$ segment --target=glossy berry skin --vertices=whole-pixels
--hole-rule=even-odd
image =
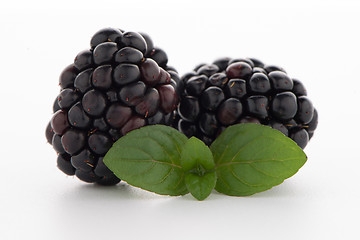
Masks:
[[[224,87],[224,91],[227,97],[232,97],[240,99],[244,97],[247,94],[246,81],[242,79],[232,79],[228,81],[228,82]]]
[[[60,154],[64,154],[65,152],[64,148],[61,141],[61,136],[57,134],[54,134],[52,139],[52,143],[51,143],[56,153]]]
[[[67,89],[63,89],[60,93],[58,97],[58,104],[61,109],[69,109],[72,105],[78,101],[80,97],[78,93],[72,89],[68,88]]]
[[[254,67],[263,68],[264,67],[264,63],[261,61],[255,58],[249,58],[250,61],[251,59],[252,63],[253,61]]]
[[[304,129],[296,129],[298,130],[294,130],[290,135],[290,136],[301,148],[305,148],[309,140],[309,136],[307,131]]]
[[[132,109],[118,102],[111,104],[106,113],[106,120],[109,125],[114,128],[120,128],[128,121],[132,114]]]
[[[52,129],[51,122],[49,122],[46,128],[46,129],[45,133],[46,137],[48,143],[52,144],[52,139],[54,134],[54,130]]]
[[[318,124],[318,114],[316,109],[314,109],[313,117],[311,121],[307,124],[308,126],[307,130],[308,130],[309,133],[313,133],[316,129]]]
[[[92,67],[81,72],[75,77],[74,84],[75,89],[79,92],[83,94],[85,93],[92,88],[92,77],[93,71]]]
[[[154,116],[152,115],[156,114],[160,101],[160,96],[158,90],[157,90],[154,88],[148,88],[141,102],[135,107],[135,110],[138,114],[148,117]]]
[[[250,112],[250,115],[263,119],[265,119],[267,116],[268,118],[268,111],[269,107],[268,105],[268,101],[267,97],[259,95],[253,95],[255,96],[251,96],[246,99],[246,107],[249,114]]]
[[[223,58],[221,58],[214,61],[213,64],[215,64],[217,67],[218,65],[219,71],[224,71],[227,67],[231,58],[225,57]]]
[[[295,117],[296,120],[304,124],[308,124],[313,118],[314,112],[314,108],[312,102],[305,96],[300,96],[302,97],[298,97],[298,111],[296,116]]]
[[[87,149],[85,149],[78,154],[71,157],[71,164],[77,169],[79,169],[85,172],[87,172],[91,171],[96,163],[97,160],[93,153],[89,150]]]
[[[236,62],[229,65],[226,70],[226,75],[231,79],[237,78],[246,80],[247,79],[251,76],[252,72],[252,68],[248,63],[244,62]]]
[[[249,116],[244,116],[243,118],[242,116],[238,122],[239,123],[250,123],[261,124],[260,120],[257,118]]]
[[[62,110],[58,110],[53,116],[51,120],[51,126],[55,134],[62,135],[69,127],[68,114],[67,112]]]
[[[90,45],[92,49],[93,49],[100,44],[106,42],[118,42],[122,35],[123,35],[121,31],[119,29],[111,28],[104,28],[95,33],[92,38],[90,42]]]
[[[57,167],[63,172],[67,175],[71,176],[74,175],[76,170],[71,163],[71,159],[70,155],[66,154],[59,154],[57,158]]]
[[[219,69],[217,65],[213,64],[209,65],[207,65],[206,64],[198,68],[197,73],[197,74],[202,75],[204,75],[208,77],[218,72]]]
[[[133,32],[125,32],[120,40],[122,45],[135,48],[142,52],[144,54],[146,53],[147,49],[147,45],[145,40],[139,33]]]
[[[118,63],[124,63],[139,64],[142,60],[144,57],[141,51],[131,47],[125,47],[121,49],[115,54],[115,62]]]
[[[289,131],[285,124],[284,124],[280,122],[278,122],[274,120],[272,120],[269,124],[269,126],[281,132],[286,136],[290,135],[289,134]]]
[[[135,106],[141,102],[145,94],[146,90],[146,85],[144,82],[140,81],[134,83],[132,83],[125,86],[120,90],[119,95],[120,98],[122,102],[126,105],[131,106]]]
[[[186,87],[185,88],[188,93],[192,96],[196,96],[200,95],[205,88],[207,83],[208,79],[206,76],[202,75],[198,76],[191,77],[186,83]]]
[[[140,72],[139,68],[137,65],[128,63],[123,63],[125,64],[120,64],[115,67],[113,75],[113,79],[115,83],[119,86],[125,85],[140,80],[141,75]]]
[[[81,71],[88,68],[92,66],[93,62],[93,53],[89,50],[84,50],[77,55],[74,60],[74,64],[75,68],[79,71]]]
[[[146,56],[156,61],[160,67],[165,68],[166,68],[167,63],[168,61],[168,57],[166,53],[161,49],[156,47]]]
[[[100,181],[100,177],[96,175],[93,171],[87,172],[80,170],[76,170],[75,173],[76,177],[83,181],[88,183],[92,183]]]
[[[74,64],[71,64],[65,68],[60,75],[59,80],[59,84],[61,88],[61,89],[68,88],[74,85],[74,81],[79,71],[77,69]]]
[[[171,113],[177,106],[178,100],[174,87],[168,84],[169,85],[162,85],[158,87],[157,88],[157,89],[159,93],[159,97],[160,101],[159,105],[163,110],[166,113]]]
[[[307,92],[305,86],[300,81],[296,79],[292,79],[293,81],[293,87],[292,92],[297,96],[307,96]]]
[[[212,86],[212,87],[207,88],[202,94],[201,99],[201,104],[204,109],[212,111],[216,110],[220,103],[224,100],[225,96],[221,88]]]
[[[250,91],[254,93],[264,94],[270,91],[271,90],[271,86],[270,81],[265,73],[254,73],[251,77],[248,83]]]
[[[59,169],[68,175],[74,175],[82,181],[104,185],[114,185],[121,181],[104,165],[103,158],[114,142],[131,131],[147,125],[156,124],[172,125],[173,121],[178,120],[174,111],[178,107],[179,98],[184,90],[184,85],[175,69],[166,65],[169,59],[163,50],[154,46],[151,37],[134,32],[127,32],[114,28],[104,28],[95,33],[90,42],[90,48],[77,54],[73,64],[68,65],[59,76],[60,93],[53,103],[53,116],[46,128],[45,135],[47,140],[58,154],[57,164]]]
[[[178,123],[178,125],[179,131],[180,131],[188,137],[190,138],[191,137],[195,135],[197,131],[197,127],[193,124],[190,122],[186,121],[182,119],[180,119]]]
[[[177,129],[188,137],[195,136],[202,140],[209,146],[229,125],[245,123],[253,123],[267,125],[281,132],[295,141],[300,147],[304,148],[309,140],[313,135],[318,123],[318,115],[310,100],[306,96],[306,89],[299,80],[290,78],[283,68],[273,65],[267,65],[255,58],[221,58],[210,64],[200,64],[191,72],[185,74],[181,78],[184,88],[177,111],[179,120],[174,124]]]
[[[89,148],[96,154],[100,155],[104,155],[109,150],[112,145],[111,137],[105,133],[103,133],[99,131],[96,132],[89,136],[88,141]]]
[[[268,73],[270,73],[276,71],[281,71],[285,73],[287,72],[282,68],[278,66],[274,65],[264,65],[262,68]]]
[[[120,132],[122,135],[126,135],[127,133],[131,131],[139,128],[145,126],[146,120],[138,116],[134,116],[130,118],[121,129]]]
[[[83,129],[85,129],[89,127],[91,122],[91,119],[86,113],[83,109],[80,102],[77,103],[71,107],[68,113],[68,120],[71,126]]]
[[[64,149],[68,154],[73,155],[81,151],[84,147],[86,143],[86,133],[83,131],[82,131],[75,129],[70,129],[64,133],[61,138],[61,143]]]
[[[217,131],[218,127],[218,122],[216,116],[213,114],[207,113],[203,113],[199,120],[199,124],[200,130],[204,133],[208,133],[206,134],[210,137],[215,135]]]
[[[268,76],[272,84],[273,90],[278,91],[291,91],[293,87],[293,82],[291,78],[287,76],[287,74],[281,71],[273,71],[268,74]]]
[[[152,86],[152,85],[156,85],[159,80],[160,71],[160,67],[158,65],[154,60],[150,59],[146,59],[146,60],[142,62],[140,66],[140,70],[142,75],[142,81],[146,84]]]
[[[98,118],[93,120],[92,125],[92,126],[94,130],[92,131],[101,131],[105,132],[109,130],[110,128],[110,126],[104,118],[102,117],[103,118]]]
[[[184,96],[179,106],[178,110],[181,117],[182,118],[190,122],[195,122],[200,112],[200,107],[199,102],[197,98],[193,96]]]
[[[92,90],[88,91],[83,97],[81,102],[85,112],[90,116],[93,117],[98,117],[102,115],[105,110],[107,105],[107,101],[106,96],[100,91],[96,90]]]
[[[217,111],[217,118],[220,122],[221,123],[226,126],[235,123],[237,119],[241,116],[243,112],[243,108],[242,104],[239,99],[234,98],[230,98],[222,102],[222,104]]]
[[[155,50],[154,44],[152,40],[148,34],[141,32],[140,33],[140,34],[144,39],[146,43],[147,47],[147,49],[145,53],[146,56],[149,56],[151,52]],[[160,65],[160,62],[157,61],[159,65]]]
[[[211,76],[208,80],[208,84],[212,86],[214,86],[222,88],[227,84],[228,80],[228,79],[225,73],[216,73],[212,75]]]
[[[96,46],[93,52],[93,60],[96,65],[101,65],[107,63],[111,63],[114,57],[115,52],[117,52],[118,51],[117,44],[113,42],[105,42]]]
[[[252,67],[250,68],[254,68],[255,66],[253,62],[248,58],[235,58],[237,59],[233,59],[229,60],[228,64],[230,65],[234,63],[242,62],[246,63]]]
[[[298,109],[296,96],[291,92],[283,92],[275,95],[272,101],[271,106],[271,110],[273,114],[274,118],[275,118],[281,121],[286,121],[292,119],[296,114]]]
[[[110,65],[101,65],[94,70],[92,76],[92,80],[91,82],[94,87],[102,90],[106,90],[110,88],[112,84],[112,66]]]
[[[56,97],[53,104],[53,108],[51,109],[53,109],[53,113],[54,113],[61,109],[58,103],[58,97]]]

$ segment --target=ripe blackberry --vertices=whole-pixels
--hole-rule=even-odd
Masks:
[[[94,182],[104,185],[112,185],[121,181],[103,164],[103,157],[115,141],[130,131],[146,125],[157,124],[171,125],[174,118],[174,112],[179,100],[178,94],[182,91],[183,85],[175,69],[167,66],[168,58],[164,51],[154,46],[152,41],[148,35],[134,32],[126,32],[113,28],[106,28],[95,33],[90,42],[90,49],[82,51],[75,57],[74,63],[66,67],[60,75],[59,83],[61,90],[53,105],[54,114],[46,129],[46,138],[58,154],[57,164],[58,168],[68,175],[75,175],[80,179],[86,182]]]
[[[273,65],[267,65],[254,58],[240,59],[221,58],[210,64],[202,64],[198,66],[191,72],[184,75],[181,79],[184,85],[180,103],[177,110],[179,117],[175,127],[189,137],[195,136],[203,140],[209,146],[227,126],[239,123],[254,123],[266,125],[278,130],[295,141],[301,148],[305,147],[317,127],[318,115],[311,102],[307,97],[306,89],[300,81],[289,77],[283,68]]]

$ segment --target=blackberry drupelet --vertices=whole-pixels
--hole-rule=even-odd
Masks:
[[[313,136],[318,120],[318,115],[307,95],[306,89],[299,80],[290,78],[283,68],[273,65],[266,65],[255,58],[239,59],[222,58],[217,60],[212,64],[202,64],[198,66],[191,72],[184,75],[181,79],[184,85],[180,103],[177,110],[179,120],[176,123],[175,127],[189,137],[196,136],[209,145],[213,142],[216,138],[227,126],[240,123],[254,123],[266,125],[278,130],[295,141],[301,148],[305,148],[309,140]]]
[[[105,28],[95,33],[90,42],[90,49],[82,51],[75,57],[74,63],[65,68],[60,76],[59,83],[61,90],[53,105],[54,114],[46,129],[46,138],[58,154],[57,167],[67,175],[75,175],[80,179],[86,182],[94,182],[104,185],[111,185],[116,184],[121,181],[103,164],[103,157],[115,141],[128,132],[146,125],[157,124],[172,125],[176,108],[179,100],[178,94],[182,91],[183,85],[175,69],[167,66],[168,58],[164,51],[154,46],[152,41],[148,35],[134,32],[126,32],[113,28]]]

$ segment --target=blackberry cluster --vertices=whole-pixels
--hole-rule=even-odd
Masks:
[[[90,42],[91,48],[81,52],[76,56],[74,63],[65,68],[60,76],[59,83],[61,91],[55,100],[53,107],[54,114],[46,129],[46,138],[58,154],[57,164],[58,168],[68,175],[75,175],[80,179],[86,182],[94,182],[105,185],[117,184],[120,180],[103,164],[103,157],[115,141],[130,131],[146,125],[157,124],[171,125],[174,117],[174,111],[178,104],[181,88],[181,81],[175,69],[167,66],[168,57],[164,51],[155,47],[148,35],[134,32],[127,32],[113,28],[106,28],[95,33]]]
[[[184,88],[178,109],[179,117],[175,127],[189,137],[196,136],[209,145],[213,142],[216,138],[227,126],[239,123],[254,123],[266,125],[278,130],[295,141],[301,148],[305,148],[309,140],[313,136],[318,120],[318,114],[312,103],[307,96],[306,89],[299,80],[290,78],[282,67],[271,65],[266,65],[255,58],[237,59],[222,58],[211,64],[202,64],[195,68],[193,72],[186,74],[182,77]]]

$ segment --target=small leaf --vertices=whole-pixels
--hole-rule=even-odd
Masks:
[[[189,190],[193,197],[200,201],[206,199],[214,188],[216,184],[216,175],[215,171],[211,172],[206,173],[202,176],[192,173],[186,173],[185,178],[185,182],[188,190]]]
[[[157,125],[151,125],[130,132],[126,135],[120,138],[107,153],[104,158],[104,162],[109,169],[114,172],[115,175],[129,184],[149,191],[164,195],[170,195],[174,196],[181,195],[188,193],[185,183],[184,177],[184,172],[180,164],[180,154],[184,145],[187,140],[186,136],[175,129],[167,126]]]
[[[181,153],[181,166],[183,167],[184,171],[189,171],[195,168],[199,165],[203,166],[205,170],[214,170],[215,165],[212,153],[208,147],[200,140],[195,137],[191,137],[191,138],[187,140]]]
[[[187,188],[194,197],[199,200],[203,200],[208,197],[211,192],[214,188],[216,184],[216,180],[215,165],[213,157],[211,152],[209,148],[200,140],[192,136],[186,143],[181,153],[181,165],[186,173],[185,174],[185,183]]]
[[[219,192],[229,195],[238,196],[246,196],[269,189],[279,184],[296,173],[305,163],[307,159],[305,154],[297,144],[280,132],[267,126],[247,123],[230,126],[214,141],[210,148],[213,153],[216,166],[217,182],[215,189]]]

